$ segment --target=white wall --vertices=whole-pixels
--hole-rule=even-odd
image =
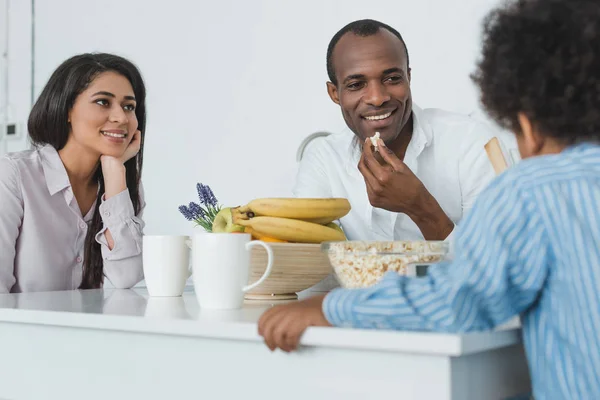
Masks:
[[[405,37],[411,57],[413,98],[422,107],[438,107],[467,113],[478,109],[476,94],[468,76],[473,69],[479,49],[481,18],[498,0],[436,0],[316,1],[244,0],[150,2],[146,0],[36,0],[36,49],[35,90],[38,94],[55,67],[67,57],[80,52],[105,51],[124,55],[138,64],[145,78],[148,90],[148,123],[146,139],[144,179],[148,201],[146,233],[191,233],[192,227],[177,211],[178,205],[195,200],[195,182],[209,183],[223,205],[238,205],[256,197],[289,195],[296,171],[295,152],[303,138],[318,130],[338,131],[345,126],[338,109],[326,95],[325,51],[331,36],[346,23],[359,18],[376,18],[397,28]],[[16,91],[28,92],[27,81],[20,82]],[[22,46],[28,48],[27,34],[21,33]],[[14,99],[22,107],[29,107],[26,99]],[[23,58],[23,69],[28,69],[28,61]]]
[[[20,136],[12,138],[6,142],[7,152],[18,151],[28,147],[28,141],[25,127],[31,104],[31,19],[31,2],[27,0],[0,0],[0,125],[4,124],[4,116],[7,112],[9,121],[20,124],[22,132]],[[7,4],[9,4],[8,63],[2,56],[6,50],[5,14]],[[8,100],[5,95],[5,83],[4,74],[8,68],[9,77]],[[4,151],[4,143],[0,142],[0,156]]]

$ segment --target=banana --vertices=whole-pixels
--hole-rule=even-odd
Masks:
[[[287,241],[270,237],[262,235],[253,230],[251,227],[245,227],[245,231],[243,232],[251,234],[253,240],[260,240],[265,242],[284,243],[288,243]]]
[[[338,225],[334,223],[327,223],[326,226],[341,232],[344,234],[344,238],[345,236],[345,234],[342,228]]]
[[[344,233],[336,229],[313,223],[294,219],[274,217],[259,216],[246,220],[240,220],[239,224],[250,228],[258,234],[274,238],[291,242],[310,243],[320,243],[326,241],[342,241],[346,240]]]
[[[346,215],[350,211],[351,207],[349,201],[344,198],[264,198],[253,200],[245,206],[239,207],[239,218],[250,218],[254,216],[265,216],[285,218],[301,220],[325,225]]]
[[[322,225],[328,225],[334,221],[340,218],[330,217],[324,217],[320,218],[306,218],[298,219],[307,222],[309,222]]]

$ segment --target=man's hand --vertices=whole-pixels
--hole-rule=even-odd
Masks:
[[[322,305],[325,295],[320,295],[304,300],[289,304],[274,307],[266,311],[259,320],[258,325],[258,331],[259,335],[263,336],[265,342],[271,351],[274,351],[277,347],[286,352],[290,352],[297,349],[301,336],[306,329],[311,326],[331,326],[325,317],[322,311]]]
[[[363,144],[363,151],[358,167],[365,180],[369,200],[372,206],[394,212],[403,213],[409,216],[417,225],[423,234],[426,240],[444,240],[452,231],[455,226],[441,208],[439,204],[405,163],[401,160],[379,139],[378,144],[379,153],[386,164],[381,166],[372,151],[370,137]]]

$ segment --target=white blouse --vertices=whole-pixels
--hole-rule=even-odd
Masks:
[[[38,149],[9,154],[0,159],[0,293],[64,290],[77,289],[81,283],[84,258],[84,243],[95,208],[95,203],[86,216],[82,215],[73,193],[66,170],[56,150],[48,145]],[[141,212],[135,215],[128,189],[102,202],[99,208],[104,227],[96,234],[95,239],[101,246],[105,276],[116,288],[130,288],[143,279],[142,260],[142,237],[144,224],[141,217],[145,203],[140,189]],[[104,234],[106,228],[110,230],[115,246],[110,250]]]

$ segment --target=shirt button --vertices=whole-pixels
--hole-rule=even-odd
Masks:
[[[78,262],[76,263],[81,263],[82,261],[82,257],[78,256],[76,260]]]
[[[110,217],[110,212],[109,211],[105,211],[104,214],[105,217]]]
[[[87,227],[86,223],[82,222],[80,225],[80,228],[84,230],[84,229],[88,228]]]

